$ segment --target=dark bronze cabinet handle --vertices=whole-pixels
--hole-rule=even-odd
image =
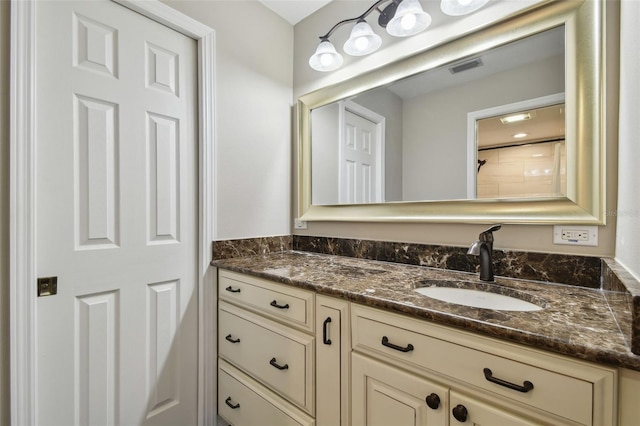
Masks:
[[[323,343],[326,345],[331,345],[331,341],[328,337],[328,329],[329,325],[332,321],[331,317],[327,317],[323,323]]]
[[[383,336],[382,339],[382,345],[393,349],[398,351],[405,352],[409,352],[414,350],[414,346],[411,344],[409,344],[405,347],[398,346],[389,342],[389,340],[387,336]]]
[[[484,368],[483,370],[485,378],[488,381],[508,388],[514,390],[524,393],[531,391],[534,387],[533,383],[529,381],[524,381],[522,385],[518,385],[492,376],[492,371],[488,368]]]
[[[276,300],[273,300],[270,304],[270,305],[279,309],[289,309],[289,304],[281,305],[278,304]]]
[[[230,334],[225,337],[226,340],[232,343],[239,343],[240,341],[240,339],[239,338],[235,339],[233,339],[231,334]]]
[[[226,406],[227,404],[230,408],[235,409],[240,408],[240,404],[239,403],[233,404],[232,401],[231,397],[229,397],[225,400]]]
[[[458,405],[452,409],[452,413],[455,419],[459,421],[460,422],[466,422],[466,421],[468,417],[468,412],[465,406],[460,404]]]
[[[438,395],[434,393],[432,393],[425,398],[427,405],[432,409],[438,409],[440,405],[440,399]]]
[[[289,368],[288,364],[286,364],[282,366],[278,364],[277,365],[276,359],[275,357],[271,359],[269,363],[274,367],[280,370],[286,370]]]
[[[239,293],[242,291],[239,288],[235,289],[231,286],[229,286],[225,288],[226,291],[234,293]]]

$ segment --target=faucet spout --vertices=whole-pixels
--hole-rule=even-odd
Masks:
[[[479,278],[483,281],[494,281],[494,274],[492,256],[492,252],[487,243],[485,243],[480,245],[480,252],[479,256],[480,260],[480,274]]]
[[[469,248],[467,253],[472,255],[479,256],[480,270],[480,280],[485,281],[494,281],[494,274],[492,256],[494,238],[493,237],[493,232],[500,229],[502,225],[496,225],[479,234],[479,240],[474,242]]]

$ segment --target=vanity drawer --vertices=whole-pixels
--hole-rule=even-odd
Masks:
[[[225,270],[219,270],[219,298],[242,306],[309,332],[313,332],[314,326],[314,293],[250,276]]]
[[[218,371],[218,406],[219,414],[233,425],[260,426],[266,426],[271,425],[276,426],[299,426],[303,425],[310,426],[315,424],[314,420],[260,384],[225,362],[220,360]]]
[[[399,361],[401,365],[427,370],[431,373],[453,379],[462,386],[471,386],[500,395],[523,404],[587,425],[594,425],[593,412],[594,397],[598,394],[594,391],[594,382],[614,381],[606,374],[612,371],[589,370],[588,366],[563,360],[567,368],[563,371],[560,367],[551,369],[548,364],[543,369],[531,358],[524,361],[519,359],[514,345],[508,345],[512,352],[497,349],[504,344],[495,343],[496,350],[484,339],[475,337],[475,341],[486,344],[471,348],[460,343],[453,343],[456,335],[463,336],[467,344],[475,342],[469,334],[396,315],[360,307],[352,306],[352,349]],[[528,391],[526,382],[530,382],[534,386]]]
[[[314,410],[314,376],[313,372],[314,352],[314,337],[288,328],[226,303],[220,301],[218,322],[219,326],[219,355],[305,410],[312,415]]]

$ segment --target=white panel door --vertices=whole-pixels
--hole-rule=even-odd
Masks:
[[[76,2],[58,1],[36,2],[37,38],[36,104],[37,134],[37,269],[39,277],[58,276],[58,294],[37,299],[37,420],[41,425],[124,425],[155,424],[188,425],[197,423],[197,214],[196,75],[197,47],[193,40],[113,2],[100,0]]]
[[[381,137],[379,133],[378,124],[349,110],[345,110],[340,151],[339,196],[340,203],[371,203],[382,202]]]

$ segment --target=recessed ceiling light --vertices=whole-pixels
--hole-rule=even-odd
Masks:
[[[523,138],[527,136],[529,134],[525,133],[518,133],[513,135],[514,138]]]
[[[529,113],[519,113],[513,115],[507,116],[500,118],[501,122],[504,124],[527,120],[531,119],[531,114]]]

